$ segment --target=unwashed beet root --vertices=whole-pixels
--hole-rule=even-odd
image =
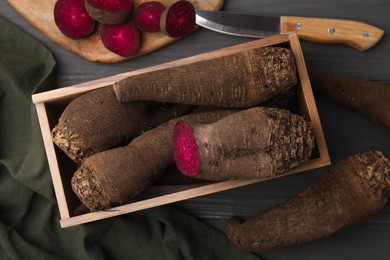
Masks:
[[[65,35],[71,38],[78,39],[88,37],[94,30],[96,23],[96,21],[90,17],[85,8],[84,4],[84,0],[58,0],[54,7],[54,16],[55,22],[60,31]]]
[[[226,56],[200,60],[199,61],[176,67],[169,67],[159,70],[140,74],[125,78],[113,84],[115,94],[120,102],[132,102],[138,100],[151,100],[174,103],[231,108],[253,107],[283,92],[287,91],[297,84],[296,68],[294,56],[291,50],[281,47],[263,47],[234,53]]]
[[[161,2],[155,1],[149,1],[151,2],[146,2],[142,4],[139,6],[134,14],[133,18],[134,22],[138,28],[142,31],[147,32],[155,32],[160,30],[160,21],[161,15],[165,9],[165,7]]]
[[[283,203],[244,220],[237,217],[230,218],[226,224],[226,235],[231,241],[243,250],[260,252],[274,250],[306,243],[327,237],[356,224],[378,213],[388,202],[390,195],[390,161],[381,151],[368,151],[352,155],[340,161],[302,191]]]
[[[161,16],[160,25],[161,30],[166,34],[172,37],[181,37],[186,35],[190,33],[194,29],[195,23],[195,9],[192,3],[188,1],[178,1],[169,7],[165,9]]]
[[[104,209],[108,209],[113,206],[121,205],[127,202],[129,198],[133,198],[148,187],[159,178],[165,169],[173,164],[174,160],[172,150],[172,133],[176,123],[180,120],[184,120],[188,122],[203,123],[210,123],[230,114],[236,112],[233,110],[222,110],[218,111],[192,114],[174,118],[165,123],[145,132],[133,140],[127,145],[97,153],[87,158],[77,170],[73,176],[71,181],[72,189],[86,207],[93,211]]]
[[[196,124],[180,121],[176,124],[173,134],[173,142],[174,156],[177,167],[184,175],[201,179],[219,181],[223,181],[235,179],[265,178],[278,176],[306,162],[310,159],[315,143],[314,133],[311,124],[302,117],[284,109],[256,107],[232,114],[210,124]]]
[[[115,53],[124,57],[128,57],[136,53],[139,48],[141,43],[141,39],[140,32],[132,21],[129,21],[123,24],[113,25],[103,24],[100,31],[100,35],[103,43],[106,48]]]
[[[86,9],[92,18],[96,19],[95,20],[104,24],[120,24],[125,22],[129,19],[133,6],[132,0],[85,0],[85,5]]]

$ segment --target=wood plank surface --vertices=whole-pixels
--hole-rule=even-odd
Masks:
[[[365,52],[360,52],[348,46],[338,45],[323,45],[315,43],[301,42],[306,65],[309,71],[326,74],[333,73],[348,76],[353,76],[376,81],[390,82],[390,1],[386,0],[318,0],[314,1],[310,0],[228,0],[222,10],[282,15],[328,17],[357,20],[377,26],[385,30],[385,35],[377,45]],[[0,15],[32,35],[51,50],[58,64],[58,88],[147,67],[252,40],[247,38],[233,37],[202,29],[183,39],[142,57],[113,64],[100,64],[88,61],[70,53],[48,38],[17,13],[7,1],[0,0]],[[227,218],[233,215],[249,216],[282,202],[299,191],[326,169],[321,169],[290,176],[184,201],[172,205],[193,215],[218,230],[222,231]],[[260,254],[265,259],[390,259],[390,205],[388,204],[380,213],[355,226],[326,239],[301,246]],[[334,104],[314,91],[320,116],[332,162],[351,154],[369,149],[378,149],[390,156],[390,134],[363,117],[349,110]]]

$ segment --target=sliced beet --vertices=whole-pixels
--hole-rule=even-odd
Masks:
[[[189,177],[194,177],[198,176],[201,170],[201,159],[199,153],[198,148],[194,134],[190,126],[184,121],[179,121],[175,126],[173,135],[174,143],[174,156],[176,164],[179,170],[185,175]]]
[[[192,3],[188,1],[181,0],[173,4],[169,7],[165,9],[161,16],[160,27],[163,32],[169,36],[174,37],[181,37],[186,35],[193,31],[195,24],[195,9]]]

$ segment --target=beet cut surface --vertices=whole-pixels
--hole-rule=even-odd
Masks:
[[[192,3],[188,1],[181,0],[175,3],[166,9],[163,13],[161,17],[160,26],[161,30],[166,34],[172,37],[181,37],[186,35],[190,33],[194,29],[195,23],[195,9]]]
[[[201,159],[198,151],[198,147],[192,130],[188,124],[184,121],[179,121],[174,128],[174,132],[173,136],[174,140],[174,156],[176,164],[180,171],[185,175],[189,177],[195,177],[200,174],[201,166]]]

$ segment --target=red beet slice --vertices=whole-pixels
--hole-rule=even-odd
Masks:
[[[132,0],[85,0],[85,5],[86,9],[92,18],[96,19],[95,20],[104,24],[120,24],[125,22],[129,19],[133,6]]]
[[[103,43],[106,48],[115,53],[122,56],[127,57],[131,56],[136,53],[140,46],[141,41],[140,32],[131,20],[123,24],[115,25],[104,24],[101,26],[100,35]]]
[[[189,177],[195,177],[200,174],[201,168],[201,160],[196,141],[195,137],[191,128],[185,121],[179,121],[175,126],[173,135],[174,143],[174,156],[176,164],[179,170],[185,175]]]
[[[137,9],[133,16],[133,19],[136,25],[141,31],[146,32],[155,32],[160,30],[160,21],[161,15],[165,9],[165,7],[161,2],[155,1],[149,1],[151,2],[146,2],[140,5]]]
[[[161,17],[160,23],[160,27],[163,32],[169,36],[174,37],[181,37],[186,35],[190,33],[194,29],[195,23],[195,9],[192,3],[185,1],[181,0],[171,5],[169,8],[165,9]]]
[[[84,5],[84,0],[59,0],[55,3],[54,10],[54,19],[57,26],[62,33],[68,37],[78,39],[87,37],[93,33],[96,23],[90,16],[87,12]]]

